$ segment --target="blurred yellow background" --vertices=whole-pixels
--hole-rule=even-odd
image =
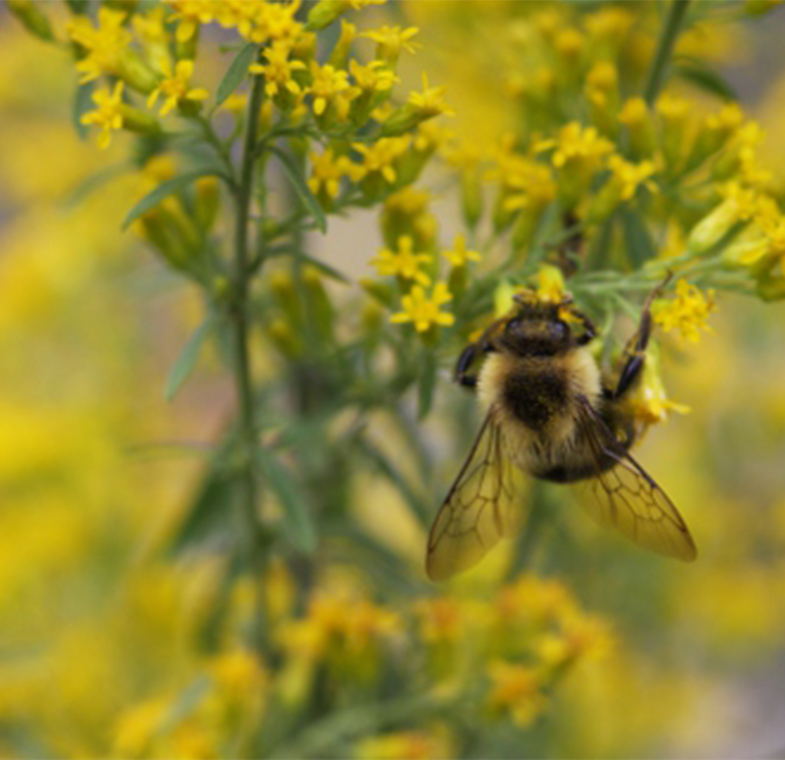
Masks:
[[[70,121],[74,76],[67,51],[42,46],[5,15],[0,26],[0,504],[0,756],[232,756],[232,747],[214,739],[232,720],[235,700],[246,711],[264,712],[265,669],[245,659],[229,635],[211,649],[200,642],[221,579],[217,555],[169,556],[166,540],[194,495],[211,444],[233,406],[231,385],[215,355],[205,354],[194,377],[171,404],[163,398],[167,372],[199,319],[196,294],[162,270],[133,235],[119,230],[130,199],[144,193],[146,179],[124,171],[90,191],[84,181],[119,164],[129,145],[119,138],[106,153],[79,139]],[[608,623],[611,651],[581,663],[553,696],[549,714],[519,756],[612,757],[784,757],[785,747],[785,307],[723,295],[709,335],[696,347],[668,343],[664,363],[669,393],[693,409],[650,432],[638,456],[678,503],[699,544],[700,560],[691,566],[672,565],[600,532],[584,516],[561,509],[541,528],[531,567],[560,579],[585,609]],[[452,127],[480,142],[492,139],[510,113],[504,82],[491,80],[476,56],[495,57],[494,40],[507,23],[505,3],[474,3],[471,20],[456,2],[412,2],[393,10],[421,28],[424,64],[447,89],[458,117]],[[719,63],[739,89],[742,101],[767,130],[766,163],[785,178],[785,153],[781,138],[785,66],[777,45],[784,14],[777,10],[767,22],[692,42]],[[406,515],[399,496],[370,473],[354,484],[361,521],[417,563],[424,534]],[[368,757],[438,757],[453,753],[450,719],[385,740],[385,730],[370,730],[347,750]],[[215,674],[218,703],[154,750],[146,749],[151,725],[202,672]],[[340,222],[317,250],[339,270],[359,273],[380,244],[371,219],[361,216]],[[492,568],[461,583],[455,592],[463,600],[486,595]],[[462,393],[444,382],[438,409],[446,415]],[[445,425],[433,419],[421,431],[438,448]],[[437,467],[442,484],[456,468],[455,458],[442,456]],[[242,617],[248,591],[240,585],[230,601]],[[491,744],[475,750],[497,758],[507,751]],[[518,746],[500,727],[499,747]],[[282,575],[277,593],[286,607],[286,578]],[[455,225],[444,208],[443,229]],[[472,31],[471,56],[462,47]]]

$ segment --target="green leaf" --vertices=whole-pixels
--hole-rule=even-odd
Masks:
[[[93,105],[92,96],[94,89],[94,85],[91,81],[87,83],[77,86],[74,96],[73,109],[72,113],[73,125],[80,140],[86,140],[89,133],[89,127],[81,122],[81,118],[87,111],[91,110]]]
[[[296,259],[303,261],[315,267],[324,275],[328,278],[346,284],[351,284],[350,279],[338,270],[331,266],[307,253],[289,245],[281,245],[266,250],[265,258],[276,258],[289,255]]]
[[[650,234],[639,214],[629,211],[621,211],[621,216],[625,245],[629,261],[635,268],[639,268],[647,261],[656,257],[656,251]]]
[[[300,168],[292,157],[284,151],[274,146],[268,146],[268,150],[278,157],[294,189],[315,220],[318,228],[322,233],[326,232],[327,226],[326,218],[318,202],[305,181]]]
[[[265,484],[276,496],[282,509],[284,529],[292,543],[304,552],[310,554],[315,550],[317,543],[316,531],[312,516],[309,511],[305,494],[291,474],[275,455],[260,447],[257,451],[256,461]]]
[[[219,107],[238,87],[248,72],[248,68],[256,56],[258,51],[258,46],[254,43],[247,43],[239,52],[233,60],[226,72],[217,89],[215,107]]]
[[[165,397],[167,401],[171,401],[195,367],[196,363],[205,340],[212,330],[215,320],[213,315],[209,315],[197,328],[186,343],[168,376],[165,391]]]
[[[131,210],[124,219],[122,226],[123,230],[127,229],[134,221],[150,210],[154,208],[165,198],[183,189],[198,179],[205,176],[218,176],[225,179],[225,175],[216,169],[203,169],[175,177],[162,183],[140,200]]]
[[[423,360],[422,370],[419,378],[418,389],[418,419],[423,420],[431,410],[437,378],[437,373],[438,367],[435,355],[432,351],[426,351]]]
[[[712,70],[699,65],[691,64],[681,64],[676,67],[677,74],[683,79],[703,90],[711,94],[726,100],[738,100],[738,95],[734,89],[723,76]]]
[[[232,502],[236,498],[238,483],[236,475],[215,463],[202,480],[191,506],[180,526],[169,542],[167,552],[173,556],[195,547],[211,543],[218,547],[228,541],[234,541],[233,523],[229,517],[232,507]]]

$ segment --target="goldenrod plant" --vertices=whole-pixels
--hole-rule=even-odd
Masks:
[[[702,755],[734,745],[732,734],[707,730],[706,695],[721,701],[709,664],[718,660],[733,679],[782,655],[785,502],[766,478],[731,481],[727,465],[742,455],[744,435],[720,414],[718,437],[705,443],[714,408],[732,408],[716,384],[752,365],[730,342],[745,320],[785,298],[785,224],[782,177],[766,153],[764,128],[746,112],[723,73],[745,37],[780,16],[773,2],[552,3],[217,0],[7,0],[8,22],[1,26],[0,96],[10,120],[0,126],[0,172],[9,210],[0,337],[5,355],[28,351],[24,364],[3,369],[0,464],[9,510],[0,517],[0,618],[7,633],[0,672],[0,752],[19,757],[316,757],[397,758]],[[598,327],[589,349],[605,368],[618,367],[650,293],[653,334],[629,407],[642,430],[691,411],[645,439],[706,556],[687,568],[628,549],[576,514],[560,486],[532,485],[524,495],[533,508],[521,535],[454,582],[433,584],[423,572],[428,529],[479,425],[476,400],[450,383],[455,360],[526,291],[539,302],[561,303],[568,293]],[[744,488],[760,513],[759,523],[741,518]]]

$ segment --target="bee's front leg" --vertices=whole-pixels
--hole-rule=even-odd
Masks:
[[[478,379],[476,374],[470,372],[471,367],[477,358],[481,355],[495,350],[491,342],[485,339],[479,341],[468,345],[462,352],[457,361],[454,373],[455,380],[462,386],[473,389],[476,388]]]
[[[469,374],[469,370],[480,350],[477,343],[472,343],[465,348],[459,357],[455,368],[454,375],[455,379],[460,385],[470,388],[475,388],[477,384],[477,376],[473,374]]]

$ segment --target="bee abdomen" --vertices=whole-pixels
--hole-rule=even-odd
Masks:
[[[550,368],[534,373],[512,373],[506,378],[503,390],[504,402],[510,413],[531,429],[540,432],[546,428],[554,417],[564,410],[568,397],[567,383],[563,372],[558,368]]]

